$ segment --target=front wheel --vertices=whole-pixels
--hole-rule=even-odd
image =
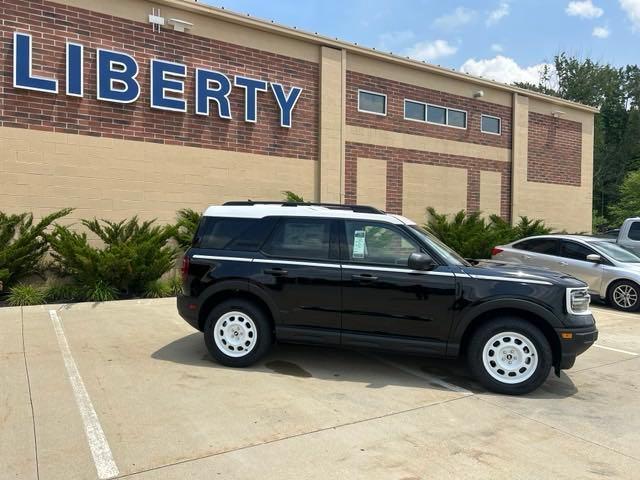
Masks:
[[[547,378],[553,361],[552,352],[548,341],[540,329],[525,320],[517,318],[499,318],[482,325],[474,332],[467,351],[469,367],[476,379],[485,387],[494,392],[512,395],[516,395],[528,393],[538,388]]]
[[[225,301],[213,309],[208,316],[204,328],[205,343],[209,352],[215,360],[224,365],[234,367],[245,367],[253,364],[265,354],[271,345],[272,335],[270,324],[264,312],[253,303],[242,299]]]
[[[608,294],[608,302],[617,309],[630,312],[636,311],[640,309],[640,287],[635,283],[625,280],[614,283],[609,289]]]

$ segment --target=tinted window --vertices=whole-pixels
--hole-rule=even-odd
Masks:
[[[358,109],[362,111],[384,115],[386,114],[386,96],[382,94],[370,93],[372,92],[359,91]]]
[[[428,106],[427,111],[427,120],[432,123],[442,124],[446,124],[446,109],[441,107]]]
[[[425,121],[426,117],[426,104],[405,100],[405,118],[414,120]]]
[[[345,221],[347,244],[347,259],[353,262],[394,266],[407,266],[410,254],[420,251],[419,247],[411,240],[394,229],[379,224],[355,221]]]
[[[558,255],[558,240],[554,239],[530,239],[518,243],[514,245],[515,248],[532,252],[545,254],[552,255]]]
[[[607,255],[613,258],[614,260],[625,263],[640,263],[640,257],[633,252],[617,244],[610,242],[606,242],[595,242],[594,245],[595,246],[602,251]]]
[[[482,115],[481,120],[481,131],[486,133],[501,134],[501,121],[499,118]]]
[[[331,221],[327,220],[298,218],[287,218],[280,221],[266,245],[263,247],[263,251],[269,255],[279,257],[286,257],[316,260],[329,260]]]
[[[259,220],[255,219],[221,218],[204,217],[200,225],[196,237],[196,246],[200,248],[221,249],[248,250],[256,250],[258,246],[259,235],[255,232],[250,232],[258,226]]]
[[[640,222],[635,221],[637,222],[632,223],[632,224],[629,231],[629,238],[632,240],[640,241]]]
[[[586,256],[597,253],[587,247],[577,243],[573,242],[568,242],[564,241],[566,242],[562,242],[562,256],[568,258],[577,260],[586,261]]]
[[[449,109],[448,114],[448,125],[462,128],[466,128],[466,112],[462,111],[454,110]]]

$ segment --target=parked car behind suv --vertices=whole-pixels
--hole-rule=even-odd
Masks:
[[[616,243],[600,238],[575,235],[546,235],[527,238],[507,245],[495,247],[491,257],[496,260],[559,271],[574,276],[588,284],[590,294],[623,311],[640,311],[640,257],[630,250]]]
[[[470,370],[485,387],[498,392],[514,394],[529,393],[544,382],[552,366],[556,372],[573,366],[576,356],[585,351],[597,338],[597,330],[590,309],[586,284],[567,275],[541,270],[486,264],[472,265],[405,217],[385,213],[372,207],[318,204],[233,202],[207,209],[183,264],[183,294],[178,297],[178,311],[187,322],[202,332],[210,354],[221,364],[242,368],[257,362],[275,341],[366,348],[451,358],[466,354]]]

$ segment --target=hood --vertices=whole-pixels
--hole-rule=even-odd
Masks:
[[[490,260],[482,260],[470,267],[465,267],[464,270],[470,275],[482,275],[498,277],[503,277],[511,279],[522,279],[525,283],[528,279],[533,282],[547,282],[566,287],[585,287],[587,284],[567,274],[555,271],[539,268]]]

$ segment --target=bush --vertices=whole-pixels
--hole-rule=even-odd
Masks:
[[[191,209],[183,209],[178,211],[177,216],[177,222],[175,226],[176,230],[174,238],[182,250],[186,251],[192,244],[193,239],[195,235],[202,216],[201,214]]]
[[[303,197],[299,195],[292,191],[283,191],[282,193],[284,196],[284,202],[301,203],[305,203],[305,201]]]
[[[172,296],[171,285],[170,287],[169,283],[161,280],[154,280],[156,281],[149,282],[146,287],[143,296],[147,298],[163,298]]]
[[[7,297],[7,303],[11,306],[24,306],[37,305],[45,303],[45,292],[43,288],[36,287],[32,285],[21,284],[17,284],[9,290],[9,293]]]
[[[30,276],[41,273],[42,267],[41,262],[48,249],[48,240],[45,230],[56,220],[69,214],[72,209],[64,209],[47,216],[34,225],[32,214],[26,213],[10,215],[0,212],[0,281],[6,289]]]
[[[57,226],[49,239],[56,268],[62,276],[71,276],[75,285],[84,287],[87,301],[104,301],[114,299],[120,296],[129,297],[143,294],[148,284],[158,279],[174,267],[177,250],[166,242],[175,235],[175,226],[156,226],[154,221],[139,222],[138,217],[116,223],[104,220],[82,220],[82,224],[99,238],[105,245],[100,248],[90,245],[86,233],[79,234],[64,226]]]
[[[539,220],[533,221],[523,216],[514,227],[497,215],[492,215],[487,219],[483,218],[480,212],[467,212],[463,210],[455,214],[451,219],[445,214],[438,214],[434,208],[428,207],[429,219],[425,227],[430,232],[464,257],[478,259],[491,257],[491,251],[494,246],[512,242],[529,236],[549,234],[551,230],[545,226],[543,221]]]
[[[45,289],[45,301],[48,303],[68,303],[85,300],[85,292],[83,288],[67,283],[54,283],[49,285]]]

